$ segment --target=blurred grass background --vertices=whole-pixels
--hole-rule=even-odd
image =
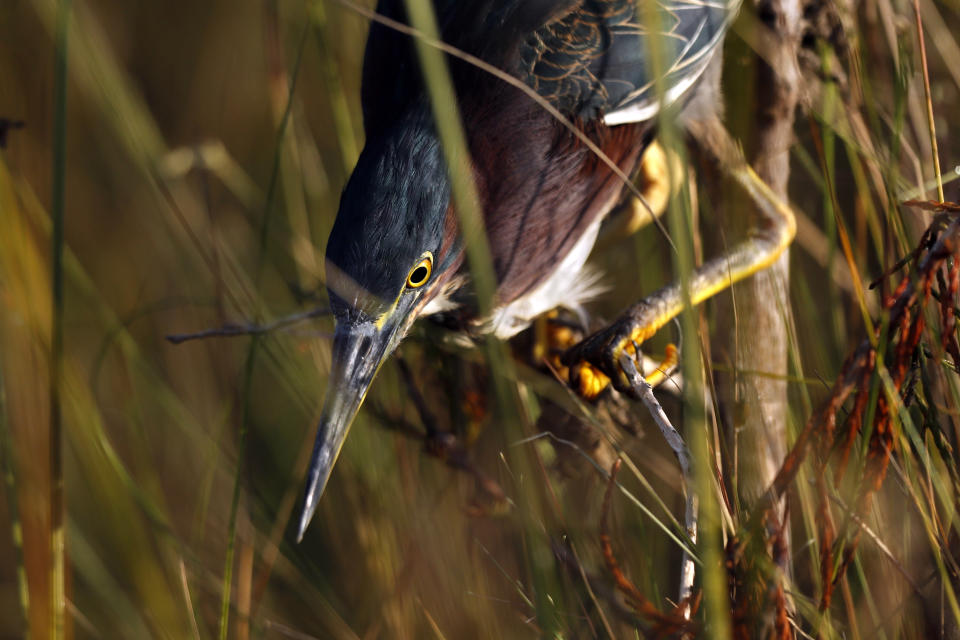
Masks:
[[[421,424],[395,364],[386,364],[359,417],[304,544],[294,546],[288,521],[298,495],[329,366],[328,318],[260,337],[251,362],[249,338],[204,340],[173,346],[165,335],[282,316],[324,304],[322,256],[342,187],[362,145],[358,82],[367,21],[336,2],[225,2],[76,0],[71,20],[66,125],[64,448],[69,633],[74,637],[173,638],[245,637],[392,638],[634,637],[636,618],[615,599],[599,552],[598,527],[604,480],[590,465],[560,474],[547,441],[518,442],[537,433],[538,402],[532,389],[564,393],[547,378],[521,367],[516,385],[523,405],[517,429],[465,414],[460,400],[487,385],[480,355],[439,353],[422,327],[401,349],[441,423],[461,431],[475,466],[497,481],[514,503],[508,508],[487,504],[474,479],[423,453],[421,442],[407,433]],[[792,258],[795,350],[790,389],[793,426],[801,425],[865,330],[838,242],[833,210],[848,226],[861,279],[870,281],[912,247],[928,218],[896,206],[907,197],[935,198],[912,3],[893,0],[836,2],[843,38],[827,29],[804,40],[811,87],[798,122],[791,195],[804,218]],[[48,388],[55,3],[51,0],[4,0],[0,5],[0,116],[25,122],[0,153],[0,441],[10,484],[0,503],[0,637],[47,637],[49,609]],[[849,602],[824,627],[828,636],[918,638],[940,628],[944,575],[934,572],[936,549],[923,534],[913,484],[938,485],[931,508],[953,532],[956,492],[950,461],[921,445],[942,427],[957,446],[957,382],[944,379],[940,420],[923,426],[919,449],[903,454],[920,460],[921,478],[905,473],[883,494],[870,523],[897,560],[865,541],[860,550]],[[615,431],[606,435],[630,460],[614,505],[612,534],[624,569],[653,601],[662,605],[676,593],[681,506],[678,469],[655,428],[638,437]],[[949,0],[922,0],[941,162],[949,179],[957,162],[951,142],[960,123],[960,6]],[[612,289],[594,308],[604,318],[671,280],[670,254],[656,230],[645,231],[596,256]],[[728,113],[734,133],[749,138],[750,88],[750,19],[740,19],[727,45]],[[808,622],[817,618],[803,598],[817,589],[811,510],[797,506],[794,542],[798,607]],[[221,613],[228,548],[235,534],[227,619]],[[819,163],[812,131],[823,140],[827,162]],[[235,524],[231,525],[233,483],[240,478]],[[958,200],[950,181],[946,199]]]

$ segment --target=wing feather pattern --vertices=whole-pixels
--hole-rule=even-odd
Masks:
[[[444,41],[516,75],[565,114],[586,121],[602,118],[607,125],[650,120],[663,104],[669,104],[681,98],[701,76],[742,0],[433,0]],[[363,74],[364,121],[368,136],[377,134],[423,93],[419,67],[410,37],[374,22],[368,41]],[[492,81],[462,68],[458,75],[460,96],[480,95],[471,89]],[[378,13],[405,23],[404,0],[379,0]],[[651,62],[655,46],[661,54],[662,70]],[[662,81],[663,100],[658,97],[657,80]]]
[[[663,104],[669,104],[680,98],[702,75],[738,8],[740,0],[582,0],[563,15],[557,16],[534,31],[521,49],[517,75],[562,111],[587,122],[602,117],[607,125],[646,121],[652,118]],[[652,61],[657,50],[663,63],[660,70]],[[663,101],[658,98],[657,81],[662,81]]]

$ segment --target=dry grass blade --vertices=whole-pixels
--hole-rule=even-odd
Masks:
[[[934,114],[926,49],[920,5],[920,0],[914,0],[913,4],[914,8],[917,34],[919,45],[920,59],[926,103],[926,112],[934,171],[937,187],[937,194],[940,201],[944,201],[944,190],[940,164]]]
[[[886,371],[894,393],[904,394],[926,324],[923,308],[932,301],[932,285],[944,268],[952,274],[955,268],[946,261],[960,259],[960,218],[955,216],[944,228],[943,219],[936,220],[913,255],[914,273],[905,274],[895,291],[883,304],[889,314],[888,357],[880,360],[877,349],[886,348],[885,343],[873,348],[884,336],[879,328],[871,341],[865,341],[847,360],[826,402],[809,420],[792,448],[771,487],[766,509],[761,512],[768,519],[772,503],[786,493],[808,453],[814,452],[814,474],[818,498],[818,540],[821,547],[820,567],[823,589],[820,598],[820,609],[830,608],[834,586],[842,579],[855,556],[862,530],[856,523],[864,521],[875,496],[882,487],[893,452],[897,426],[890,398],[884,394],[877,395],[875,408],[868,405],[872,379]],[[859,436],[868,438],[867,454],[854,511],[839,532],[829,511],[830,491],[826,483],[827,466],[832,458],[837,458],[833,479],[837,484],[844,479],[854,439]],[[845,402],[856,390],[855,401],[844,422],[844,429],[837,433],[837,416]],[[955,335],[951,312],[940,312],[941,334]],[[950,296],[941,291],[940,300],[955,300],[955,293]],[[940,211],[955,209],[953,204],[934,208]]]

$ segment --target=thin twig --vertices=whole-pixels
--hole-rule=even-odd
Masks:
[[[175,334],[166,335],[166,339],[173,344],[177,345],[192,340],[221,337],[253,336],[265,334],[309,320],[330,315],[330,309],[321,307],[283,317],[273,322],[264,325],[248,324],[227,324],[217,328],[208,329],[193,333]]]
[[[691,455],[682,437],[672,424],[653,393],[653,388],[640,374],[631,358],[623,354],[619,362],[635,391],[647,408],[678,460],[682,474],[682,491],[685,502],[685,529],[691,541],[696,545],[699,507],[698,496],[689,489],[692,484],[691,465]],[[695,577],[695,563],[692,555],[684,551],[681,563],[679,595],[679,603],[685,603],[692,596]],[[685,618],[689,619],[691,608],[685,607],[683,613]]]

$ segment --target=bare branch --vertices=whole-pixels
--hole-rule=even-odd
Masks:
[[[636,393],[644,403],[678,460],[681,469],[683,482],[682,491],[685,502],[685,529],[691,541],[695,544],[697,540],[699,501],[697,495],[688,488],[692,486],[691,457],[689,450],[682,437],[672,424],[654,395],[652,386],[647,382],[637,369],[632,359],[624,354],[619,361]],[[681,605],[692,596],[695,576],[695,563],[690,553],[684,551],[681,563],[679,597]],[[690,607],[684,607],[683,614],[687,620],[690,615]]]
[[[198,332],[181,334],[168,334],[165,339],[176,345],[189,341],[210,338],[247,336],[267,334],[279,330],[310,320],[330,315],[331,309],[320,307],[306,311],[286,316],[266,325],[244,324],[227,324],[221,327],[203,330]]]

